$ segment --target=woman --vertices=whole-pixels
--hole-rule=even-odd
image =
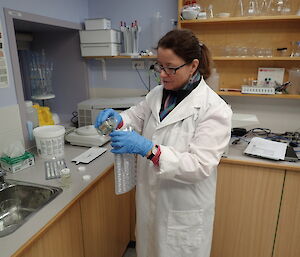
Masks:
[[[137,168],[136,202],[137,218],[136,228],[137,252],[137,257],[210,257],[215,203],[216,175],[217,166],[230,137],[231,121],[232,112],[225,102],[204,82],[210,76],[210,62],[208,48],[200,43],[192,32],[187,30],[172,30],[159,40],[157,48],[157,62],[154,66],[155,71],[159,73],[162,84],[150,91],[143,102],[119,114],[111,109],[105,110],[98,115],[95,125],[98,126],[111,115],[118,119],[119,127],[129,123],[134,127],[136,132],[121,131],[116,130],[110,134],[112,142],[113,153],[132,153],[139,154]]]

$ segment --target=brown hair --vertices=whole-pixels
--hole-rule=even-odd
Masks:
[[[160,39],[158,43],[157,50],[159,47],[173,50],[174,53],[181,58],[186,62],[190,62],[195,59],[199,59],[199,64],[197,69],[204,78],[205,80],[210,76],[211,72],[211,55],[209,50],[204,44],[199,42],[199,41],[193,32],[189,30],[185,29],[177,29],[170,31]]]

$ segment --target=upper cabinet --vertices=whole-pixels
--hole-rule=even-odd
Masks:
[[[295,56],[291,57],[295,42],[300,41],[300,16],[296,15],[300,5],[300,0],[289,1],[288,8],[291,10],[285,14],[276,15],[267,13],[271,15],[252,15],[250,17],[248,12],[251,7],[251,2],[261,7],[263,2],[272,5],[272,0],[265,1],[261,0],[249,1],[229,0],[225,2],[220,0],[202,1],[197,1],[198,4],[208,12],[210,3],[213,11],[213,18],[186,20],[182,20],[181,15],[181,10],[185,2],[184,0],[178,0],[178,27],[181,28],[191,29],[204,44],[211,50],[214,63],[220,76],[219,88],[227,88],[240,89],[245,82],[250,79],[257,79],[258,67],[270,67],[285,68],[284,81],[288,81],[289,69],[296,67],[300,67],[300,56]],[[292,98],[300,98],[300,95],[290,95],[272,95],[267,97]],[[235,92],[219,92],[219,94],[226,95],[243,95]],[[240,2],[242,2],[244,15],[240,16]]]

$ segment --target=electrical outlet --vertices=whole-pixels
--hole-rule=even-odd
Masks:
[[[132,67],[133,69],[144,70],[145,69],[145,65],[144,61],[132,61]]]

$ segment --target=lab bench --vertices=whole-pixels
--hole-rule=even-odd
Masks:
[[[71,169],[71,177],[72,181],[69,188],[64,188],[63,192],[52,201],[35,214],[17,230],[10,235],[0,238],[1,257],[18,256],[26,257],[35,256],[64,256],[68,257],[97,256],[122,256],[130,240],[130,193],[119,196],[116,196],[114,190],[113,159],[113,154],[109,152],[110,146],[107,144],[108,151],[90,163],[85,165],[85,171],[79,171],[77,166],[71,162],[72,159],[88,149],[88,148],[65,145],[65,157],[67,167]],[[59,180],[55,179],[49,180],[45,180],[45,176],[44,161],[37,157],[36,164],[32,167],[14,174],[8,174],[6,178],[54,186],[60,186]],[[91,180],[83,180],[83,175],[91,175]]]
[[[134,191],[117,197],[114,192],[113,155],[108,151],[86,166],[86,171],[78,171],[78,167],[69,161],[87,149],[85,148],[66,145],[65,154],[67,165],[72,170],[72,183],[70,188],[66,189],[60,195],[38,212],[14,233],[6,237],[0,238],[1,257],[60,256],[87,256],[122,256],[129,241],[134,239],[135,216]],[[295,163],[271,161],[249,157],[242,154],[244,145],[235,145],[230,147],[227,159],[222,157],[218,170],[218,176],[216,198],[216,209],[211,257],[231,257],[298,256],[300,249],[297,239],[300,235],[300,173],[300,163]],[[15,174],[8,174],[9,178],[56,186],[60,186],[57,180],[45,180],[43,160],[37,158],[35,166]],[[87,174],[91,175],[91,181],[83,181],[82,176]]]

